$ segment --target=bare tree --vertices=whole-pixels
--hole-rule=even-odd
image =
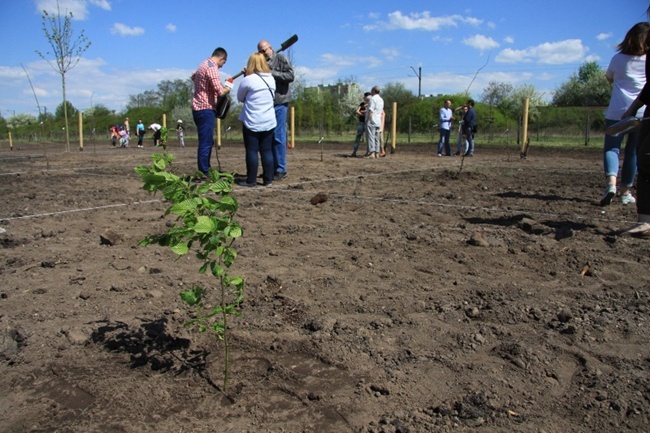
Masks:
[[[39,49],[35,51],[40,57],[47,61],[54,70],[61,75],[65,124],[66,144],[66,151],[70,152],[69,125],[67,111],[66,86],[66,73],[77,65],[81,58],[81,55],[90,47],[91,43],[85,35],[83,29],[75,39],[74,35],[72,21],[73,16],[72,12],[62,15],[60,10],[59,1],[57,0],[57,11],[56,15],[49,13],[43,9],[42,21],[44,33],[51,47],[51,51],[47,51],[44,55]],[[54,56],[55,60],[50,60],[45,56]]]

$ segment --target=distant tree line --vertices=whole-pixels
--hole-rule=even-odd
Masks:
[[[549,133],[579,133],[586,127],[600,132],[604,127],[603,111],[609,102],[612,87],[605,78],[605,73],[596,62],[586,62],[557,89],[550,104],[544,101],[543,95],[531,85],[526,84],[517,86],[502,82],[490,82],[476,100],[480,133],[497,133],[516,129],[523,113],[523,100],[529,98],[529,119],[531,133],[542,129]],[[296,134],[322,135],[326,137],[347,134],[355,129],[357,121],[355,110],[367,89],[360,88],[353,76],[329,86],[307,87],[300,78],[292,86]],[[100,104],[84,111],[84,131],[87,136],[94,131],[96,135],[106,133],[112,124],[122,124],[127,116],[133,126],[140,118],[146,123],[161,122],[163,114],[167,114],[168,124],[175,123],[177,119],[183,119],[188,134],[193,132],[191,109],[193,86],[191,80],[162,80],[154,89],[130,96],[125,112],[115,112]],[[438,112],[446,99],[452,100],[452,108],[460,107],[473,97],[468,93],[448,94],[419,98],[398,81],[382,86],[381,95],[385,102],[387,128],[391,127],[393,103],[397,103],[398,116],[396,122],[398,133],[433,133],[437,130]],[[65,111],[62,102],[53,113],[46,112],[37,117],[20,113],[7,119],[0,117],[0,130],[11,130],[25,138],[40,136],[55,137],[64,126]],[[242,106],[235,102],[223,124],[238,132],[242,129],[237,118]],[[66,100],[68,116],[77,116],[78,110]],[[76,122],[71,122],[71,128],[76,129]]]

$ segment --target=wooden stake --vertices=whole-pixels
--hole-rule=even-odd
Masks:
[[[163,125],[162,126],[166,128],[166,115],[167,114],[163,113],[162,118]]]
[[[290,149],[295,147],[295,107],[291,105],[290,110],[290,117],[291,139],[289,145]]]
[[[521,158],[526,158],[528,150],[528,128],[529,106],[529,98],[525,98],[524,103],[524,107],[522,133],[522,137]]]
[[[393,153],[394,152],[396,148],[396,135],[397,113],[397,102],[393,102],[393,109],[391,125],[391,130],[392,140],[391,145]]]
[[[13,150],[13,146],[11,133],[9,130],[8,134],[10,150]]]
[[[219,118],[216,119],[217,140],[217,148],[220,148],[222,144],[221,133],[221,119]]]
[[[78,114],[79,130],[79,150],[83,152],[83,114],[80,110]]]

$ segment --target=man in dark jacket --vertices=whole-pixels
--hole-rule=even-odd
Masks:
[[[463,119],[463,131],[469,144],[466,156],[473,156],[475,144],[474,141],[474,134],[476,129],[477,121],[477,117],[476,112],[474,108],[474,101],[470,99],[467,101],[467,105],[468,109]]]
[[[288,58],[280,54],[275,53],[268,41],[263,40],[258,43],[258,52],[264,54],[267,59],[273,77],[276,83],[276,88],[274,104],[276,116],[277,125],[275,130],[273,148],[275,174],[273,179],[277,181],[284,179],[287,175],[287,166],[286,155],[287,145],[286,128],[288,104],[291,99],[290,85],[295,79],[293,68]]]

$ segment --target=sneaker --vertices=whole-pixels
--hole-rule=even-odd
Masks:
[[[438,157],[442,157],[442,154],[440,153],[437,154]]]
[[[355,153],[354,151],[351,155],[351,157],[356,157],[357,155],[356,151]]]
[[[612,185],[610,185],[606,187],[606,188],[600,203],[601,206],[605,206],[610,205],[612,201],[616,194],[616,186]]]
[[[273,180],[275,181],[279,181],[284,179],[288,176],[287,172],[276,172],[274,175]]]
[[[627,193],[623,195],[622,194],[620,198],[623,205],[630,204],[634,204],[636,203],[636,199],[629,193]]]
[[[245,180],[241,181],[239,181],[238,180],[237,185],[245,187],[256,187],[257,185],[257,183],[256,182],[252,183],[249,183]]]

